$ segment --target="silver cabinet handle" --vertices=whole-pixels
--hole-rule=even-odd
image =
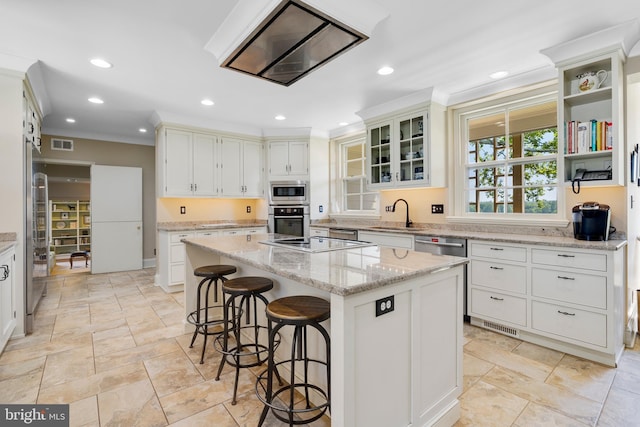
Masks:
[[[575,258],[575,255],[561,254],[556,255],[559,257],[571,258]]]
[[[569,280],[575,280],[575,278],[566,276],[557,276],[558,279]]]
[[[0,281],[3,281],[7,279],[9,275],[10,271],[9,270],[9,266],[7,265],[0,266],[0,267],[3,271],[0,275]]]
[[[429,241],[417,239],[416,240],[415,238],[414,243],[426,244],[430,245],[448,247],[455,247],[459,248],[463,247],[463,244],[458,243],[438,242]]]
[[[500,298],[492,296],[490,296],[490,299],[498,301],[504,301],[504,298]]]
[[[490,269],[497,270],[505,270],[503,269],[505,268],[501,267],[490,266]]]
[[[505,250],[503,248],[491,247],[490,250],[497,251],[501,251]]]

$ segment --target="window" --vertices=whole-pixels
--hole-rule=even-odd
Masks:
[[[376,212],[377,205],[378,193],[376,192],[367,191],[366,184],[366,161],[365,138],[364,134],[357,137],[348,139],[338,143],[339,153],[339,173],[338,180],[339,190],[341,194],[340,201],[341,206],[338,210],[344,213],[350,213],[354,214],[358,213],[371,214]]]
[[[549,219],[561,219],[559,202],[558,163],[557,99],[555,94],[546,94],[533,97],[476,105],[455,113],[458,125],[456,139],[459,161],[456,174],[456,187],[464,189],[455,198],[456,215],[468,218],[528,219],[542,216]]]

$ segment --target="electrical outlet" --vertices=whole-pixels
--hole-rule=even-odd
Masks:
[[[443,214],[444,212],[444,205],[442,204],[432,204],[431,207],[431,213],[434,214]]]
[[[251,206],[246,206],[246,213],[251,213]]]
[[[186,214],[186,207],[184,206],[180,206],[180,214]]]
[[[388,212],[392,212],[392,206],[385,206],[385,211]]]
[[[394,295],[380,299],[376,300],[375,305],[376,303],[376,311],[375,313],[376,317],[389,313],[394,311]]]
[[[319,205],[319,212],[322,213],[323,211],[323,205]]]

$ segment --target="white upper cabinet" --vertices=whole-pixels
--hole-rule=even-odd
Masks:
[[[223,159],[221,165],[221,190],[220,195],[227,197],[264,197],[264,192],[263,175],[264,171],[263,164],[263,144],[258,142],[246,141],[233,138],[223,138],[221,144],[221,158]]]
[[[445,107],[433,102],[410,103],[426,95],[422,91],[414,96],[408,97],[395,103],[358,113],[365,121],[367,128],[367,186],[372,189],[384,189],[404,187],[445,187],[446,168],[445,125]]]
[[[159,194],[166,197],[176,197],[195,196],[210,197],[218,195],[216,178],[217,172],[217,138],[214,136],[173,129],[161,129],[162,136],[158,142],[158,175],[160,183]]]
[[[269,180],[273,181],[281,179],[297,179],[306,180],[309,176],[309,143],[302,141],[273,141],[269,143]]]

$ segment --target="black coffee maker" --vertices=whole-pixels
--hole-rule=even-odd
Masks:
[[[572,208],[574,235],[575,239],[594,241],[605,241],[609,239],[610,222],[611,212],[609,206],[595,202],[585,202]]]

